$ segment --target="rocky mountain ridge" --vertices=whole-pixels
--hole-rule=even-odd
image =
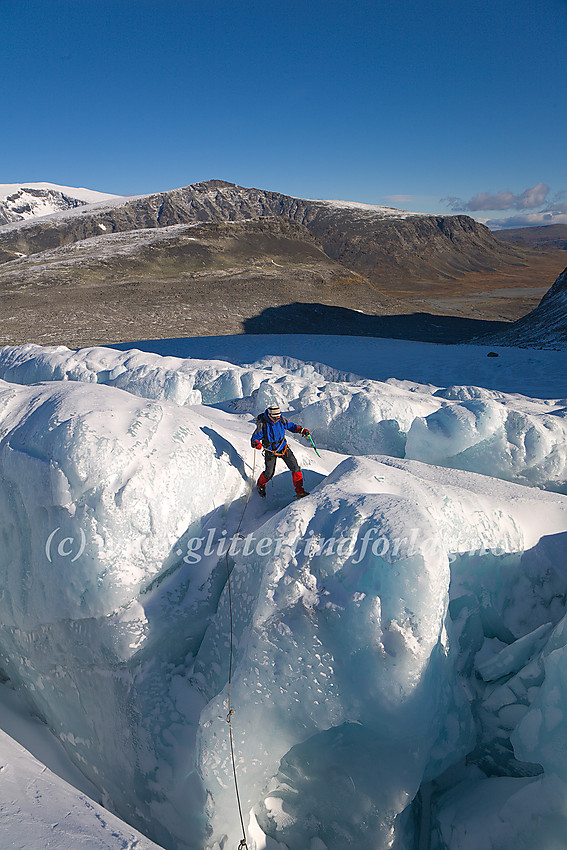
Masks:
[[[182,224],[253,220],[269,217],[283,217],[305,227],[331,259],[377,283],[387,283],[400,277],[454,280],[466,272],[488,270],[508,265],[521,265],[523,261],[522,249],[498,241],[487,228],[465,215],[445,216],[414,214],[389,208],[296,198],[275,192],[243,187],[217,179],[174,190],[88,206],[36,221],[32,220],[0,228],[0,263],[106,233],[120,232]]]

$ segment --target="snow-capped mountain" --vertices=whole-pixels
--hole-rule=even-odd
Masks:
[[[70,209],[119,197],[84,188],[76,188],[41,182],[37,183],[25,183],[0,184],[0,225],[48,215]]]

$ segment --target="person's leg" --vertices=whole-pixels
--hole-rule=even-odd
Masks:
[[[292,478],[295,489],[297,495],[304,495],[305,493],[303,482],[303,476],[297,460],[289,447],[288,448],[283,458],[285,462],[292,474]]]
[[[258,489],[261,495],[265,495],[265,486],[269,480],[273,477],[276,463],[276,455],[267,451],[265,453],[265,468],[258,479],[257,484]]]

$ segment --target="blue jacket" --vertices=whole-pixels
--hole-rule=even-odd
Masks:
[[[252,447],[256,443],[261,443],[263,448],[278,454],[283,453],[287,446],[285,429],[295,433],[301,432],[302,428],[294,423],[281,417],[275,422],[271,420],[267,410],[256,419],[256,428],[252,436],[251,441]]]

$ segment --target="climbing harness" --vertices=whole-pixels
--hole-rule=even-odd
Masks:
[[[261,415],[256,418],[256,424],[262,424],[262,444],[264,456],[266,451],[269,451],[277,457],[283,457],[288,449],[287,442],[281,453],[277,451],[276,446],[279,447],[285,442],[285,437],[280,440],[277,444],[268,440],[268,431],[267,433],[268,424],[262,413]],[[281,421],[285,422],[287,421],[282,419]]]
[[[264,449],[262,453],[265,458],[266,456],[266,452],[269,452],[277,457],[284,457],[287,452],[289,447],[288,448],[287,444],[282,452],[277,452],[270,449]]]
[[[242,850],[248,847],[240,797],[235,759],[232,726],[232,718],[234,711],[232,708],[231,691],[233,650],[233,628],[232,595],[229,563],[228,559],[229,549],[227,549],[226,554],[227,584],[228,589],[230,632],[229,668],[228,683],[228,710],[226,721],[229,727],[229,739],[232,765],[236,795],[239,814],[243,837],[238,846],[238,850]],[[238,536],[244,517],[253,487],[255,474],[255,453],[254,451],[252,474],[250,487],[238,525],[235,536]]]

